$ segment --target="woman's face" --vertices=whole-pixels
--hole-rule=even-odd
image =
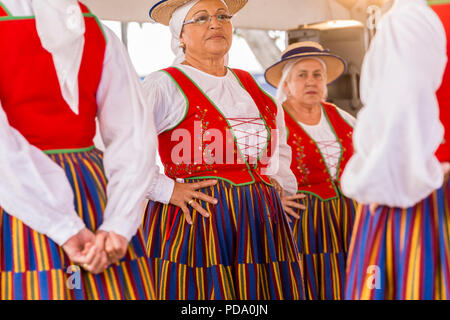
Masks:
[[[294,65],[284,85],[284,90],[287,95],[288,99],[301,104],[309,106],[319,105],[325,99],[326,83],[326,74],[322,63],[314,59],[305,59]]]
[[[194,56],[207,56],[224,57],[228,52],[232,43],[232,25],[230,21],[226,21],[218,22],[217,15],[223,14],[230,15],[229,11],[222,1],[218,0],[201,0],[190,10],[186,17],[186,21],[204,16],[210,16],[212,17],[210,22],[206,21],[204,24],[200,25],[193,23],[185,25],[183,28],[180,39],[186,46],[186,54]]]

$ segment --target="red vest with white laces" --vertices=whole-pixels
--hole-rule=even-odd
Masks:
[[[440,89],[437,92],[437,97],[440,109],[440,119],[444,126],[445,130],[444,142],[442,143],[436,153],[438,159],[442,162],[450,162],[450,62],[447,66]],[[450,1],[443,3],[439,4],[431,5],[431,7],[437,14],[440,18],[445,28],[447,36],[447,52],[450,56]],[[431,4],[439,1],[428,1]]]
[[[337,140],[341,147],[341,156],[337,168],[337,175],[338,179],[336,182],[330,174],[324,158],[319,148],[316,143],[293,117],[285,110],[285,120],[288,133],[288,143],[292,149],[292,157],[291,168],[297,179],[299,193],[309,193],[318,197],[323,200],[327,200],[335,198],[339,195],[340,191],[339,181],[346,164],[353,154],[353,146],[352,139],[353,129],[340,115],[335,105],[328,103],[322,103],[323,108],[323,112],[336,136]]]
[[[271,154],[271,150],[276,147],[277,136],[275,131],[276,125],[277,106],[274,102],[256,83],[250,74],[242,70],[230,69],[235,75],[243,87],[251,96],[258,108],[261,116],[270,131],[266,147],[266,154],[262,156],[252,164],[248,163],[240,153],[228,122],[222,113],[191,79],[179,69],[171,67],[163,70],[173,79],[185,96],[187,108],[185,117],[177,126],[159,134],[159,153],[165,169],[165,174],[173,179],[180,178],[186,179],[193,178],[199,179],[216,178],[226,180],[234,185],[243,185],[252,183],[256,181],[262,181],[270,185],[270,181],[264,172]],[[181,144],[185,146],[184,150],[179,149]],[[179,159],[174,159],[175,155]]]
[[[0,100],[10,125],[16,129],[27,139],[29,143],[45,151],[64,149],[80,149],[92,146],[95,133],[95,119],[97,111],[96,93],[101,77],[106,43],[103,31],[95,18],[84,5],[80,4],[84,16],[85,26],[85,45],[78,77],[79,83],[79,115],[73,112],[63,98],[51,54],[42,47],[37,31],[34,17],[14,17],[10,15],[8,10],[0,3],[0,69]]]

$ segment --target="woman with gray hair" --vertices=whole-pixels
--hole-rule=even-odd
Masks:
[[[340,175],[353,152],[352,141],[352,133],[355,120],[351,115],[332,104],[325,102],[327,94],[327,84],[338,78],[345,71],[345,63],[342,58],[331,54],[316,42],[301,42],[290,45],[282,54],[282,59],[267,70],[265,75],[268,83],[278,88],[277,97],[279,103],[283,105],[288,133],[287,141],[293,151],[291,169],[296,176],[298,184],[297,193],[305,195],[303,199],[286,196],[282,198],[286,213],[295,218],[292,224],[294,237],[297,241],[305,278],[305,291],[308,299],[343,299],[345,279],[345,262],[355,214],[355,202],[343,196],[339,184]]]
[[[294,195],[297,189],[295,177],[290,169],[291,150],[286,143],[283,113],[247,72],[228,68],[228,53],[232,40],[231,16],[245,5],[245,0],[197,0],[191,1],[170,0],[158,2],[150,12],[151,19],[169,26],[173,36],[172,45],[176,58],[173,66],[149,75],[144,83],[148,102],[153,109],[159,140],[159,152],[166,174],[160,176],[159,188],[147,194],[150,199],[144,220],[148,251],[152,267],[151,274],[158,299],[303,299],[303,284],[297,249],[280,198],[272,183],[278,181],[287,194]]]

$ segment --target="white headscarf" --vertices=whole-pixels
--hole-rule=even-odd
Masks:
[[[78,75],[84,48],[84,41],[85,25],[83,16],[77,0],[33,0],[31,3],[36,21],[36,28],[42,45],[52,56],[61,90],[62,96],[76,115],[79,111],[79,102]]]
[[[185,60],[185,53],[184,53],[180,43],[180,38],[183,27],[184,22],[188,13],[200,0],[192,0],[177,8],[173,13],[171,19],[169,23],[169,28],[171,32],[172,36],[171,43],[171,47],[172,51],[176,56],[173,64],[179,64]],[[225,65],[228,65],[228,53],[225,57]],[[228,7],[224,0],[221,0],[227,8]]]
[[[315,57],[304,57],[306,58],[294,59],[290,60],[292,61],[287,62],[283,69],[282,74],[282,76],[277,89],[276,99],[279,104],[283,104],[287,99],[287,95],[284,90],[284,84],[286,81],[293,67],[302,60],[311,59],[315,60],[321,63],[324,69],[325,75],[326,77],[327,71],[327,67],[325,63],[322,59]],[[327,81],[325,81],[324,95],[326,98],[327,94]]]

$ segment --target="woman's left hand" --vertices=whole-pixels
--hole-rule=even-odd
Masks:
[[[448,162],[443,162],[445,163],[441,163],[442,168],[444,175],[444,182],[449,178],[450,170],[450,163]]]
[[[302,194],[295,194],[297,195],[290,196],[286,196],[281,198],[282,205],[285,212],[296,219],[300,219],[300,216],[297,214],[295,209],[304,210],[306,209],[306,206],[299,204],[296,200],[302,199],[306,197],[306,195]],[[288,222],[291,223],[292,221],[288,216]]]
[[[113,264],[119,262],[126,254],[129,242],[126,238],[112,231],[108,232],[102,230],[98,230],[96,234],[96,238],[101,238],[101,240],[104,245],[104,249],[109,261],[109,263]]]

